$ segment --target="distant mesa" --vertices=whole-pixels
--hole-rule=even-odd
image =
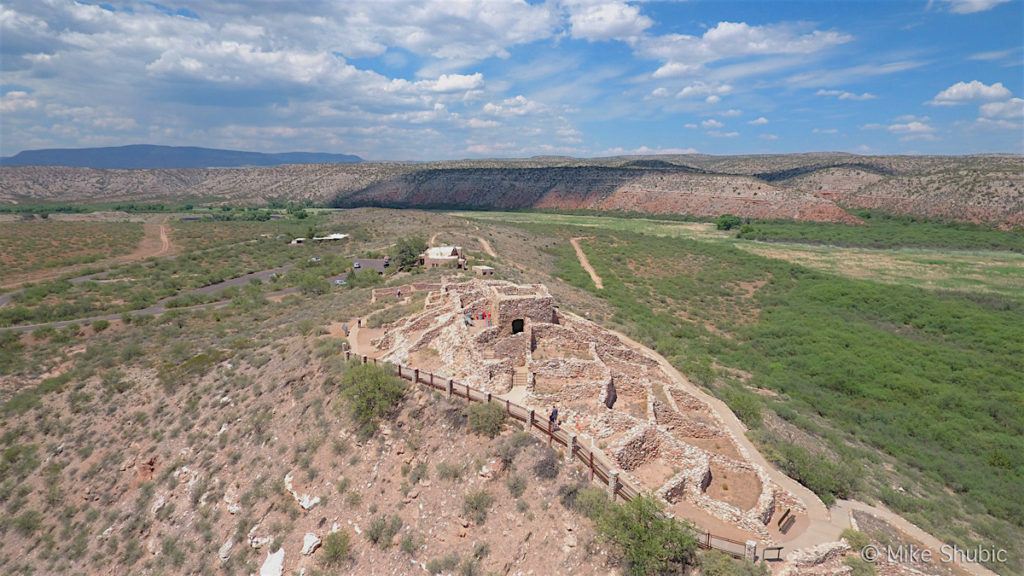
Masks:
[[[274,166],[289,164],[334,164],[363,162],[361,157],[353,155],[310,152],[265,153],[222,149],[152,145],[129,145],[116,147],[26,150],[10,157],[0,157],[0,166],[60,166],[105,169],[157,169]]]

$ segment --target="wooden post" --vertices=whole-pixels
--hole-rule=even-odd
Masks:
[[[614,502],[616,498],[618,491],[618,471],[610,470],[608,473],[608,494],[610,499]]]
[[[434,374],[432,373],[430,373],[429,382],[431,388],[434,388]]]
[[[466,392],[466,396],[467,402],[471,402],[470,389],[467,383],[465,386]]]
[[[449,400],[451,399],[453,392],[453,379],[448,379],[447,386],[447,396]]]
[[[365,364],[367,363],[367,356],[363,355],[362,358],[362,363]]]
[[[594,477],[594,465],[593,452],[592,449],[589,455],[589,459],[590,477],[590,481],[593,481]]]
[[[548,432],[549,448],[552,444],[553,438],[553,424],[551,420],[549,418],[548,423],[548,427],[547,434]]]
[[[351,352],[347,350],[346,349],[345,356],[347,361],[351,359]]]
[[[576,434],[572,433],[568,434],[567,450],[565,459],[567,464],[571,464],[572,460],[573,460],[576,447],[577,439]]]
[[[511,414],[510,406],[510,402],[507,398],[505,402],[506,406],[506,414]]]
[[[414,369],[414,376],[412,382],[414,383],[418,383],[419,379],[419,371],[418,369]]]
[[[402,378],[402,368],[401,364],[399,364],[397,365],[397,369],[398,377],[401,378]]]
[[[529,417],[528,430],[532,431],[533,425],[534,427],[535,415],[535,410],[531,409],[529,412]]]
[[[491,403],[492,395],[490,392],[487,393],[486,401],[489,405]]]

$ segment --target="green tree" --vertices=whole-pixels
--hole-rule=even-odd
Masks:
[[[744,223],[741,218],[737,216],[729,214],[720,215],[716,220],[716,228],[719,230],[730,230],[740,226]]]
[[[370,364],[361,364],[353,362],[346,367],[341,379],[342,394],[349,402],[351,413],[356,425],[358,433],[365,438],[372,436],[376,431],[380,420],[392,414],[404,396],[406,389],[406,384],[383,368]]]
[[[319,295],[327,293],[330,289],[330,283],[326,280],[318,276],[314,273],[308,273],[303,275],[299,283],[299,288],[302,293],[306,295]]]
[[[681,572],[683,568],[694,563],[697,541],[690,526],[663,516],[657,501],[647,496],[640,496],[624,504],[607,506],[598,516],[596,521],[599,533],[618,548],[628,574],[643,575]]]
[[[394,258],[399,269],[405,271],[410,270],[417,266],[419,261],[419,257],[427,248],[426,242],[420,237],[406,237],[399,240],[395,250]]]

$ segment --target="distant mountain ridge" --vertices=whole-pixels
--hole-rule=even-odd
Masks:
[[[221,149],[138,144],[114,147],[27,150],[10,157],[0,157],[0,166],[60,166],[103,169],[163,169],[186,168],[216,168],[266,166],[275,166],[287,164],[332,164],[361,162],[362,158],[354,155],[310,152],[267,153]]]
[[[850,211],[863,209],[924,218],[982,223],[1009,228],[1024,227],[1024,156],[1005,155],[943,156],[860,156],[838,153],[726,156],[693,155],[627,156],[603,158],[552,158],[469,160],[426,162],[370,162],[229,168],[118,170],[55,166],[0,166],[0,204],[199,201],[248,204],[307,201],[316,205],[349,208],[372,206],[441,209],[535,209],[674,214],[714,218],[727,213],[754,219],[848,222],[856,219]]]

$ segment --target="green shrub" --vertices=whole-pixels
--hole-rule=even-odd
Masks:
[[[707,550],[700,555],[700,568],[702,576],[768,576],[770,571],[764,562],[756,564],[746,560],[737,560],[728,555],[716,550]]]
[[[438,478],[442,480],[452,480],[452,481],[460,479],[462,475],[462,467],[457,465],[451,464],[447,462],[440,462],[435,466]]]
[[[339,531],[327,535],[323,540],[321,554],[321,561],[328,566],[336,566],[341,564],[350,557],[350,538],[348,533],[344,531]]]
[[[560,469],[560,460],[556,451],[548,447],[539,459],[534,463],[533,470],[535,475],[541,479],[550,480],[557,477]]]
[[[409,470],[408,479],[410,485],[414,485],[423,479],[427,479],[428,475],[428,467],[426,462],[421,461]]]
[[[439,558],[433,559],[427,562],[426,566],[427,572],[433,575],[452,572],[460,563],[460,557],[455,553],[451,553]]]
[[[477,526],[485,524],[488,511],[494,500],[493,496],[485,490],[481,489],[466,494],[463,505],[463,513],[473,521]]]
[[[861,550],[870,544],[871,540],[867,535],[862,532],[849,528],[848,528],[843,530],[841,537],[848,542],[852,550],[857,551]]]
[[[110,325],[109,321],[103,319],[99,319],[92,322],[91,326],[96,333],[101,332],[107,329]]]
[[[527,485],[526,480],[521,476],[517,474],[507,476],[506,485],[514,498],[519,498],[525,492]]]
[[[386,549],[390,547],[395,536],[402,527],[402,519],[395,514],[389,518],[383,515],[374,518],[366,530],[365,535],[370,542],[382,549]]]
[[[408,555],[412,556],[415,552],[418,546],[414,537],[410,534],[406,534],[400,541],[400,549]]]
[[[351,413],[358,432],[364,438],[371,436],[376,432],[380,420],[392,414],[404,396],[406,389],[405,383],[389,373],[386,369],[370,364],[361,364],[353,362],[346,367],[341,379],[342,394],[349,402]]]
[[[717,230],[730,230],[744,224],[741,218],[737,216],[729,214],[725,214],[718,217],[715,222]]]
[[[476,433],[491,438],[496,437],[502,430],[506,417],[506,413],[504,408],[498,404],[490,403],[484,403],[482,404],[471,404],[466,408],[469,429]]]
[[[750,428],[759,428],[762,424],[762,402],[754,393],[738,388],[727,388],[721,391],[722,398],[741,421]]]
[[[510,468],[519,452],[524,448],[538,443],[537,439],[526,431],[518,431],[499,442],[495,449],[494,453],[502,462],[506,468]]]
[[[857,556],[851,556],[844,559],[844,564],[851,568],[850,576],[875,576],[876,572],[875,566],[871,563]]]
[[[39,530],[42,524],[42,514],[36,510],[27,510],[15,518],[13,524],[16,531],[26,537],[30,536]]]
[[[774,440],[769,456],[787,474],[816,493],[827,506],[833,504],[836,498],[848,498],[853,491],[858,473],[848,465],[834,463],[818,454],[814,454],[801,446],[780,440]]]

